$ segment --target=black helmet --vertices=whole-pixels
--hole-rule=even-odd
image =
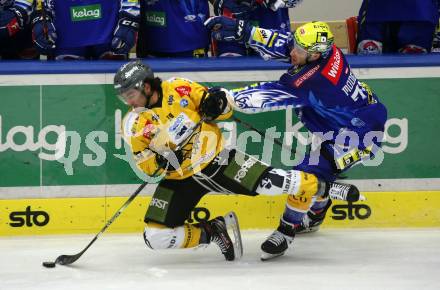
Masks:
[[[127,63],[121,66],[116,73],[114,77],[114,87],[117,91],[119,97],[125,104],[125,99],[121,98],[121,94],[130,89],[134,88],[141,89],[143,84],[145,80],[150,79],[154,79],[154,74],[151,68],[147,65],[143,64],[140,60],[136,60]]]

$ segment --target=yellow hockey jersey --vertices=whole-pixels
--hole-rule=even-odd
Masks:
[[[184,179],[198,172],[207,166],[223,148],[223,141],[221,131],[215,122],[203,122],[199,125],[201,118],[200,108],[203,95],[207,93],[207,88],[195,82],[181,78],[173,78],[162,82],[162,96],[161,105],[151,109],[143,108],[134,109],[127,113],[122,123],[125,140],[130,144],[137,166],[146,174],[151,175],[157,170],[156,153],[169,149],[173,150],[180,146],[184,157],[179,170],[168,170],[165,179]],[[232,108],[228,105],[224,112],[216,120],[223,120],[229,118],[232,114]],[[157,174],[162,173],[160,169]]]

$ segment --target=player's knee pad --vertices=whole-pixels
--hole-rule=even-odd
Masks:
[[[358,44],[357,53],[362,55],[373,54],[381,54],[383,50],[383,46],[382,42],[374,40],[368,39],[364,39],[366,40],[363,40]]]
[[[184,248],[189,248],[194,247],[199,245],[200,238],[201,234],[201,229],[193,225],[187,224],[183,226],[172,228],[167,227],[153,222],[148,222],[144,230],[143,236],[146,244],[150,249],[157,250],[161,249]]]
[[[423,47],[416,45],[412,44],[408,44],[399,49],[399,53],[408,54],[414,54],[427,53],[428,51]]]

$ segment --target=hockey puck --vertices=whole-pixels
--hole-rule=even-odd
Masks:
[[[56,263],[54,262],[43,262],[42,265],[47,268],[54,268],[56,265]]]

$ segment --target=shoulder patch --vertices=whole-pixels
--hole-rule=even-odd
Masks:
[[[333,52],[324,68],[321,72],[322,75],[330,81],[333,85],[337,84],[340,78],[344,65],[344,63],[342,53],[337,47],[334,47]]]

